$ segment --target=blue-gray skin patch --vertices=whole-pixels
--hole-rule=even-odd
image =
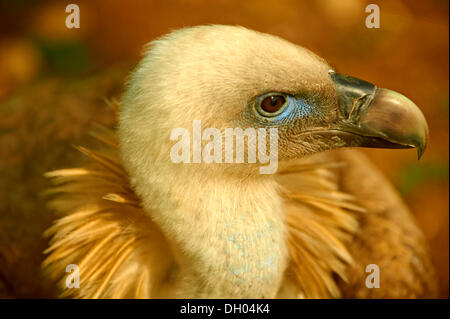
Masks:
[[[263,283],[270,279],[271,275],[270,269],[273,269],[275,264],[280,258],[279,252],[271,250],[272,234],[275,226],[271,223],[267,223],[262,231],[253,234],[237,231],[228,236],[227,240],[240,252],[239,258],[240,262],[234,265],[230,264],[227,265],[227,270],[235,276],[236,276],[236,280],[235,284],[239,286],[242,284],[241,276],[251,274],[251,278],[258,282]],[[261,256],[266,256],[262,258]],[[254,270],[255,267],[257,271]]]
[[[254,126],[255,123],[260,127],[278,127],[294,125],[297,123],[306,119],[320,118],[322,113],[319,107],[316,106],[302,98],[296,97],[291,95],[279,93],[267,93],[258,97],[249,103],[243,112],[243,120],[246,125],[244,126]],[[279,111],[272,114],[261,114],[258,110],[263,99],[271,95],[282,95],[285,97],[286,101],[283,107]]]

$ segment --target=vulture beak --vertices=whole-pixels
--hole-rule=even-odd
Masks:
[[[352,77],[333,72],[329,72],[335,84],[337,101],[340,111],[338,126],[332,129],[333,133],[342,139],[347,146],[355,146],[375,148],[417,148],[418,158],[420,159],[426,147],[428,138],[428,126],[423,114],[417,106],[411,100],[397,92],[382,88],[378,88],[371,83]]]

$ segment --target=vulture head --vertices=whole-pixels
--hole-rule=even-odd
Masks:
[[[282,166],[293,161],[302,161],[319,152],[344,147],[418,148],[419,157],[426,147],[428,130],[424,116],[415,104],[402,95],[350,76],[339,74],[323,59],[306,49],[274,36],[234,26],[210,25],[177,30],[149,44],[144,57],[130,77],[120,108],[118,134],[121,161],[129,177],[129,182],[150,222],[138,224],[140,231],[158,229],[167,244],[161,251],[165,254],[150,269],[161,269],[159,282],[163,296],[270,298],[285,292],[284,296],[296,296],[284,274],[292,258],[288,243],[289,226],[286,220],[286,204],[280,194],[281,188],[275,169],[260,170],[271,165],[259,156],[251,157],[250,146],[266,147],[266,155],[277,147],[276,158],[270,158]],[[352,260],[340,242],[341,229],[354,230],[357,225],[342,209],[356,207],[339,202],[348,198],[317,176],[301,179],[307,200],[323,195],[316,206],[332,213],[334,231],[318,225],[314,216],[308,213],[314,223],[307,224],[300,213],[294,218],[308,235],[304,238],[298,230],[295,236],[317,250],[311,256],[321,270],[318,276],[308,275],[316,267],[299,258],[302,269],[299,273],[303,296],[339,296],[332,278],[332,272],[344,276],[344,264]],[[232,145],[232,161],[227,161],[224,138],[228,128],[248,129],[263,130],[267,133],[262,143],[250,134],[244,136],[243,160],[235,160],[239,150],[237,139]],[[138,261],[128,263],[126,281],[130,281],[135,270],[152,259],[141,253]],[[174,146],[178,152],[187,152],[182,160],[173,160]],[[93,296],[102,296],[108,286],[105,282]],[[328,206],[334,197],[338,203],[334,211]],[[89,253],[90,261],[101,248],[96,247],[95,253]],[[325,264],[318,258],[322,251]],[[310,279],[314,283],[310,286],[304,282]],[[196,131],[195,125],[201,125],[201,131]],[[206,147],[214,139],[214,147]],[[145,244],[135,249],[141,251]]]
[[[170,156],[174,141],[170,134],[177,128],[187,128],[189,133],[191,148],[196,134],[193,130],[193,121],[201,121],[201,128],[217,128],[225,135],[224,128],[265,128],[277,128],[278,138],[278,152],[277,157],[280,161],[299,158],[323,151],[343,147],[417,148],[420,157],[426,147],[428,128],[422,113],[414,103],[400,94],[390,90],[379,88],[370,83],[337,73],[323,59],[306,49],[274,36],[257,32],[241,27],[212,25],[196,27],[176,31],[150,44],[143,59],[130,79],[127,92],[124,96],[119,128],[122,151],[128,171],[135,179],[146,179],[147,173],[154,174],[153,165],[174,167]],[[219,154],[221,165],[212,165],[199,160],[195,161],[192,149],[189,165],[182,165],[186,174],[204,172],[205,168],[208,174],[230,173],[239,177],[262,174],[248,165],[225,165],[225,155]],[[207,142],[207,137],[202,143],[203,148]]]

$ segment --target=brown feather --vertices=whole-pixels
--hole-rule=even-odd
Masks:
[[[55,186],[46,193],[56,197],[48,204],[62,215],[44,235],[52,237],[49,248],[45,252],[48,256],[43,264],[47,276],[59,281],[63,297],[102,298],[122,298],[126,297],[145,298],[158,296],[156,287],[163,284],[156,274],[165,279],[172,261],[166,240],[147,214],[143,210],[137,197],[130,186],[127,175],[121,165],[117,141],[113,131],[99,125],[91,135],[105,144],[104,149],[94,151],[81,147],[75,147],[91,160],[89,167],[56,170],[46,173],[46,177],[51,178]],[[309,298],[340,297],[340,292],[332,276],[336,275],[346,280],[346,267],[353,261],[344,244],[358,226],[352,213],[362,211],[353,201],[353,197],[338,191],[329,169],[341,167],[341,163],[297,163],[280,171],[280,183],[283,188],[282,194],[286,200],[286,220],[289,232],[288,243],[291,259],[287,275],[292,274],[300,295]],[[81,289],[65,289],[65,267],[73,262],[80,267]],[[295,179],[295,188],[290,190],[288,183]],[[135,269],[134,276],[124,277],[131,269]],[[152,264],[155,259],[162,265]]]
[[[286,188],[282,193],[286,201],[286,220],[288,228],[288,246],[291,257],[291,262],[287,271],[289,276],[298,286],[300,295],[306,298],[336,298],[341,296],[340,290],[336,283],[334,276],[338,275],[342,280],[347,281],[347,268],[354,262],[346,246],[350,238],[359,229],[355,214],[365,211],[354,202],[353,196],[334,190],[338,187],[330,174],[324,174],[323,169],[342,167],[339,163],[319,163],[313,164],[297,165],[281,170],[280,175],[280,184]],[[305,182],[305,174],[314,177]]]
[[[140,206],[139,201],[129,186],[126,173],[121,166],[114,133],[102,127],[92,135],[106,144],[106,149],[93,151],[82,147],[76,147],[91,159],[90,167],[58,170],[46,174],[56,186],[47,193],[56,197],[48,203],[62,216],[44,233],[52,238],[49,247],[45,252],[48,256],[42,265],[47,276],[59,282],[63,297],[99,298],[149,298],[151,289],[150,282],[155,286],[162,285],[172,262],[165,238]],[[65,267],[70,264],[78,264],[80,271],[81,289],[65,289]],[[134,274],[125,276],[133,269]]]

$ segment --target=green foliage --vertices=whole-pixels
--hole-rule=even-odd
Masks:
[[[397,184],[398,188],[403,195],[407,195],[418,185],[430,181],[440,180],[444,180],[448,182],[449,178],[449,168],[448,164],[442,163],[431,163],[427,164],[415,163],[409,165],[404,168],[400,174],[399,181]]]
[[[65,76],[76,75],[82,74],[88,70],[91,65],[89,54],[87,49],[82,42],[75,40],[54,41],[42,40],[37,40],[36,43],[40,51],[46,62],[50,72]]]

